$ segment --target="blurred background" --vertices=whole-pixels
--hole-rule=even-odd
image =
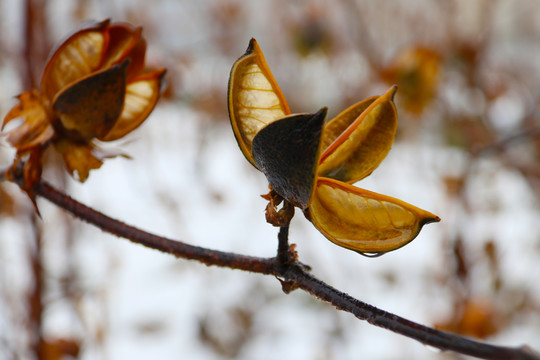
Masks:
[[[526,344],[540,350],[540,111],[540,3],[536,0],[416,0],[214,1],[40,0],[0,0],[0,116],[4,116],[16,102],[14,96],[38,83],[50,48],[84,20],[109,18],[143,26],[148,45],[147,66],[168,68],[166,89],[156,109],[142,127],[114,146],[133,157],[110,159],[83,184],[75,182],[52,158],[43,178],[84,203],[142,229],[202,246],[257,256],[274,256],[278,232],[264,221],[265,202],[259,195],[267,192],[267,180],[246,161],[237,147],[228,119],[226,97],[228,75],[233,62],[244,53],[250,38],[255,36],[293,112],[312,112],[328,105],[330,118],[361,99],[384,93],[393,83],[399,86],[396,98],[400,126],[394,147],[380,167],[357,186],[401,199],[439,215],[443,221],[425,227],[416,240],[403,248],[372,260],[331,244],[297,212],[289,239],[296,244],[301,261],[311,266],[316,277],[361,300],[414,321],[502,345],[515,346]],[[462,359],[460,355],[439,353],[419,343],[365,323],[299,291],[284,295],[277,279],[180,260],[109,235],[79,221],[44,200],[37,199],[42,218],[37,218],[29,201],[13,183],[1,183],[0,188],[0,359],[360,359]],[[15,151],[1,138],[0,167],[9,165]]]

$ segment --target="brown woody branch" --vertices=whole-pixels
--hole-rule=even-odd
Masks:
[[[354,298],[334,288],[309,274],[308,269],[297,261],[295,252],[288,244],[288,224],[280,228],[279,236],[278,256],[270,258],[253,257],[203,248],[152,234],[111,218],[78,202],[44,182],[36,184],[35,193],[45,198],[79,218],[105,231],[131,241],[181,258],[199,261],[207,265],[212,265],[276,276],[281,282],[285,292],[300,288],[320,299],[330,303],[338,309],[351,313],[361,320],[365,320],[372,324],[416,340],[424,344],[443,350],[451,351],[484,359],[527,360],[540,360],[540,355],[526,346],[516,348],[496,346],[479,342],[457,335],[430,328],[410,321],[372,306]]]

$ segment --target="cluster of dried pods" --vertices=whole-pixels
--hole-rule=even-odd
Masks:
[[[231,72],[228,91],[228,101],[230,120],[239,146],[248,161],[265,174],[272,190],[270,198],[276,205],[275,195],[301,209],[314,226],[331,241],[340,246],[365,254],[378,255],[401,247],[414,239],[425,224],[441,220],[436,215],[394,198],[358,188],[352,184],[368,176],[382,161],[390,150],[397,128],[397,114],[393,100],[397,87],[391,87],[384,95],[372,97],[352,105],[330,121],[326,121],[327,108],[323,108],[312,114],[292,114],[283,95],[270,70],[256,40],[252,39],[245,54],[236,61]]]

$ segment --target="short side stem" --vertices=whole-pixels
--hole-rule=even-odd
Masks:
[[[284,265],[290,262],[290,249],[288,239],[290,221],[285,226],[281,226],[278,234],[278,245],[277,258],[280,265]]]

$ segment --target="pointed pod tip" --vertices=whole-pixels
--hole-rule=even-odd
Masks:
[[[326,117],[328,110],[328,108],[326,107],[324,107],[322,108],[313,115],[316,116],[321,116]]]
[[[108,18],[101,21],[95,22],[96,23],[92,26],[89,26],[90,29],[94,29],[100,31],[109,27],[112,19]],[[81,28],[84,29],[84,28],[85,27]]]
[[[143,27],[141,26],[139,26],[135,28],[134,33],[135,42],[139,40],[142,36]]]
[[[111,67],[117,67],[125,71],[127,71],[127,69],[132,61],[132,59],[131,58],[127,58],[120,63],[113,66]]]
[[[248,47],[246,50],[245,54],[250,54],[256,51],[257,48],[259,48],[258,44],[255,38],[251,38],[249,42]]]
[[[32,195],[28,194],[32,203],[36,214],[39,219],[42,220],[42,217],[36,202],[35,195]]]
[[[167,86],[167,81],[165,80],[165,76],[167,72],[167,68],[163,68],[156,71],[156,78],[158,79],[159,87],[159,92],[162,93],[164,92]]]
[[[167,73],[167,69],[165,68],[163,68],[156,71],[158,80],[160,85],[159,88],[160,92],[163,92],[165,89],[167,85],[167,81],[164,80]]]
[[[392,85],[387,91],[386,93],[381,96],[381,100],[382,99],[390,101],[394,101],[394,97],[398,89],[398,86],[396,85]]]
[[[323,127],[327,117],[328,108],[326,107],[321,108],[321,109],[314,113],[308,114],[298,114],[307,117],[306,121],[312,124],[311,126],[313,130],[317,130],[319,134]]]
[[[423,220],[422,218],[421,224],[422,226],[431,223],[436,223],[441,221],[441,219],[439,216],[429,213],[430,216],[426,216]]]
[[[156,71],[158,75],[157,76],[161,79],[166,75],[167,71],[167,69],[165,68],[161,68]]]

